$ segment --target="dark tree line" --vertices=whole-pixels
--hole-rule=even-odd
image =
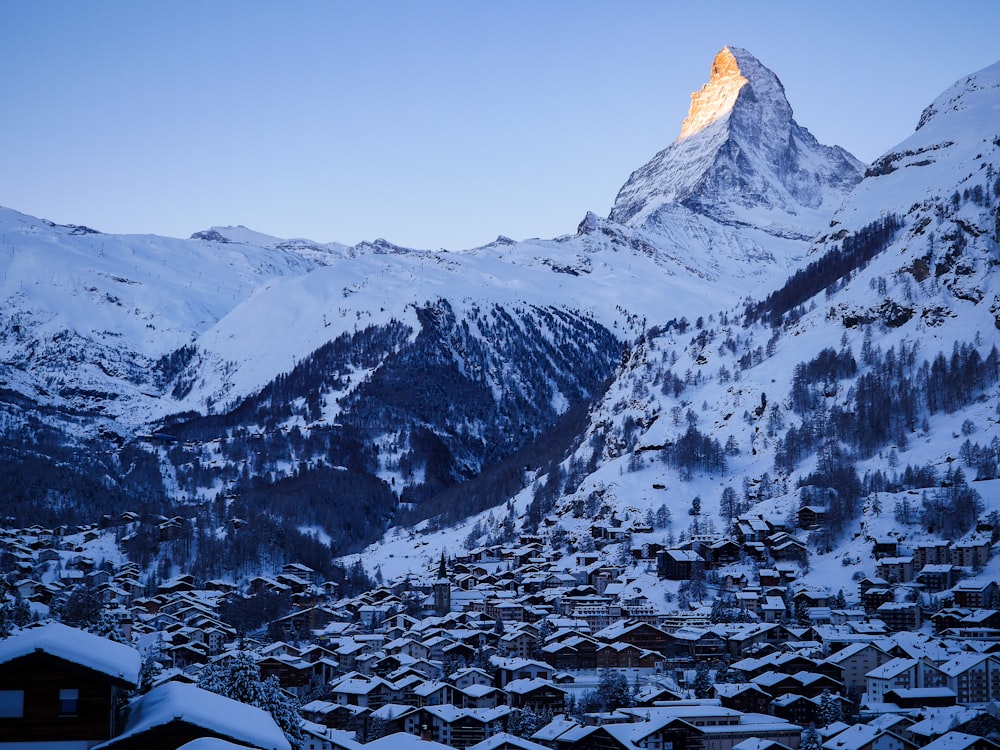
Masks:
[[[856,377],[844,398],[830,399],[838,393],[837,381],[852,377],[858,367],[848,351],[826,350],[809,362],[798,365],[793,376],[791,398],[793,410],[801,416],[801,425],[792,425],[776,443],[775,462],[777,470],[789,474],[804,457],[819,450],[818,469],[800,481],[800,485],[830,490],[824,534],[831,542],[859,512],[860,498],[869,493],[919,488],[936,488],[925,496],[919,518],[926,528],[953,537],[974,525],[979,506],[978,494],[965,483],[964,474],[946,476],[939,484],[933,467],[909,466],[889,477],[877,470],[860,481],[853,463],[889,446],[906,447],[909,437],[930,414],[965,407],[1000,378],[1000,354],[994,346],[985,358],[970,344],[955,342],[950,357],[939,353],[932,362],[918,360],[918,345],[905,342],[883,353],[866,342],[862,356],[867,369]],[[970,444],[967,449],[967,464],[982,456],[983,465],[990,466],[997,454],[989,450],[976,451]],[[904,514],[915,521],[916,508]]]
[[[844,238],[840,245],[832,248],[822,256],[791,276],[782,287],[772,293],[763,301],[751,304],[745,309],[745,320],[747,324],[760,322],[776,325],[781,324],[785,315],[806,302],[831,285],[847,277],[854,271],[862,267],[888,246],[897,230],[902,227],[902,220],[894,214],[888,214]]]
[[[689,425],[688,429],[680,438],[665,446],[661,454],[664,462],[678,470],[682,479],[689,479],[698,471],[718,473],[724,472],[726,467],[726,457],[722,446],[718,440],[703,434],[693,425]]]
[[[105,514],[119,514],[126,511],[142,513],[159,511],[168,504],[156,456],[136,444],[124,442],[119,436],[101,433],[95,436],[82,438],[69,430],[77,418],[67,415],[62,416],[68,423],[65,430],[57,423],[47,423],[30,413],[20,412],[21,425],[7,426],[0,441],[0,517],[15,525],[26,526],[36,523],[51,528],[62,524],[75,525],[91,523]],[[46,407],[34,405],[38,412],[60,419],[59,415]],[[5,396],[0,393],[0,413],[4,406]]]
[[[859,459],[870,457],[888,445],[905,446],[924,418],[941,411],[951,412],[966,405],[1000,379],[1000,354],[995,345],[984,359],[971,344],[955,342],[950,358],[939,353],[931,363],[926,360],[918,364],[917,345],[903,342],[897,350],[894,346],[884,353],[874,348],[866,352],[867,371],[858,376],[846,395],[846,407],[836,403],[828,405],[830,375],[821,368],[797,367],[793,381],[793,407],[803,419],[799,426],[792,425],[778,442],[775,453],[775,465],[786,473],[791,471],[803,457],[815,451],[823,440],[833,438],[847,445]]]

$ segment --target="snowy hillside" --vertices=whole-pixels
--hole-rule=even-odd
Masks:
[[[914,134],[875,162],[793,276],[749,305],[722,306],[690,327],[652,326],[633,348],[598,408],[577,451],[517,498],[524,519],[543,517],[573,548],[588,545],[594,517],[625,527],[665,508],[671,521],[664,531],[636,536],[635,543],[721,538],[740,513],[758,514],[795,530],[811,551],[801,562],[804,582],[848,589],[856,572],[875,575],[870,550],[873,539],[891,538],[911,547],[922,539],[957,539],[976,531],[977,521],[1000,509],[1000,370],[997,263],[1000,231],[1000,63],[956,83],[925,111]],[[814,530],[800,528],[798,508],[809,503],[823,509],[828,522]],[[473,542],[498,532],[497,518]],[[548,493],[553,475],[566,494]]]

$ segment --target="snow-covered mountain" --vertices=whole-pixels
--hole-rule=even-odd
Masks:
[[[575,502],[615,475],[642,477],[634,496],[648,496],[651,485],[682,488],[701,473],[669,462],[655,469],[645,464],[677,443],[688,424],[739,451],[712,482],[750,482],[773,469],[793,419],[787,406],[795,365],[840,342],[892,342],[915,325],[942,336],[941,349],[969,325],[998,312],[987,270],[996,251],[995,198],[989,71],[971,78],[928,110],[914,136],[867,170],[840,148],[822,146],[794,120],[778,78],[742,49],[726,48],[716,58],[709,83],[696,94],[679,138],[627,181],[608,219],[588,213],[574,233],[550,240],[498,241],[463,252],[413,250],[380,240],[351,247],[269,237],[243,227],[213,227],[186,240],[101,234],[81,227],[62,227],[8,211],[0,213],[1,316],[0,423],[4,431],[3,467],[12,479],[3,514],[64,514],[76,496],[109,510],[226,498],[222,516],[271,517],[339,539],[341,551],[373,538],[393,516],[402,523],[437,514],[449,522],[542,483],[575,444],[578,452],[559,469],[559,487]],[[59,482],[34,482],[40,466]],[[810,467],[807,447],[793,464]]]
[[[676,140],[631,175],[618,194],[610,218],[616,222],[652,228],[676,222],[679,206],[723,224],[756,227],[776,236],[807,240],[820,231],[848,192],[860,179],[865,166],[843,149],[819,144],[810,132],[796,122],[778,77],[745,50],[726,46],[716,57],[712,65],[710,81],[692,96],[691,108]]]
[[[591,418],[577,450],[518,496],[514,506],[573,545],[588,545],[594,518],[623,529],[665,506],[673,518],[669,531],[639,538],[660,543],[700,534],[708,540],[723,532],[735,515],[749,511],[788,527],[810,546],[800,581],[850,591],[853,576],[872,575],[871,539],[894,538],[909,547],[924,539],[956,539],[973,532],[988,510],[1000,510],[1000,334],[1000,283],[996,273],[1000,244],[1000,62],[957,82],[924,111],[913,134],[873,163],[790,278],[748,304],[729,301],[693,328],[657,325],[637,341]],[[797,510],[806,503],[821,508],[827,519],[817,530],[798,530]],[[473,544],[499,532],[482,514]],[[551,492],[553,475],[563,492]],[[394,551],[391,539],[379,554]]]

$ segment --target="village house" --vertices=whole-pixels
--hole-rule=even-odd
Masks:
[[[120,732],[118,709],[126,692],[138,687],[141,659],[135,649],[59,623],[51,623],[43,626],[26,629],[0,642],[0,743],[13,743],[27,750],[33,747],[46,748],[57,746],[89,747],[110,739]]]

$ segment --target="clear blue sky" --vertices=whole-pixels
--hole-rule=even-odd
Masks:
[[[627,175],[676,137],[693,92],[707,81],[711,59],[726,43],[746,48],[780,76],[798,120],[824,143],[838,143],[868,162],[910,134],[923,108],[953,80],[1000,60],[1000,2],[877,0],[838,2],[607,2],[528,0],[257,2],[253,0],[111,1],[3,0],[0,4],[0,205],[63,223],[86,224],[102,230],[185,236],[212,225],[242,224],[272,235],[351,243],[378,237],[413,247],[460,249],[489,242],[501,233],[518,239],[571,233],[588,209],[605,216]]]

